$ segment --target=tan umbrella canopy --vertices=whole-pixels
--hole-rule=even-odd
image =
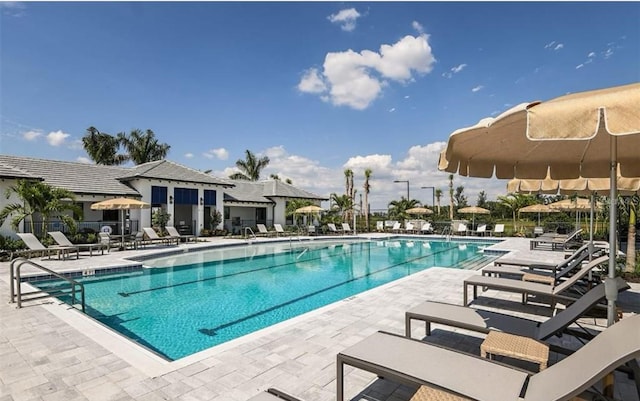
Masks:
[[[458,209],[458,213],[467,214],[472,214],[472,225],[476,224],[475,223],[475,214],[490,214],[490,210],[481,207],[475,206],[469,206],[471,207],[467,207]]]
[[[419,215],[432,214],[433,212],[432,210],[424,207],[416,207],[405,210],[407,211],[405,212],[409,214]]]
[[[324,211],[324,209],[318,206],[314,205],[308,205],[310,206],[306,206],[296,209],[293,213],[300,214],[308,214],[319,213],[323,211]]]
[[[574,199],[566,199],[555,202],[548,205],[550,209],[555,209],[561,211],[582,211],[587,210],[591,208],[591,203],[589,199],[581,198],[576,198]],[[595,207],[601,208],[601,203]]]
[[[519,179],[515,178],[509,181],[507,185],[507,191],[513,193],[532,193],[551,194],[580,195],[607,194],[610,190],[610,178],[588,178],[580,177],[576,179],[553,180],[548,173],[544,179]],[[616,186],[619,194],[626,195],[640,194],[640,178],[633,178],[621,177],[618,173]]]
[[[473,127],[459,129],[451,134],[447,146],[440,155],[439,170],[471,177],[524,178],[544,179],[549,171],[552,179],[597,178],[610,178],[610,245],[609,276],[606,282],[608,305],[608,325],[613,324],[615,315],[615,234],[617,184],[616,179],[616,165],[623,177],[640,177],[640,114],[637,109],[640,102],[640,82],[627,85],[565,95],[546,101],[520,104],[495,118],[485,118]]]
[[[109,199],[99,202],[91,204],[90,208],[93,210],[121,210],[121,223],[122,221],[121,238],[122,244],[124,244],[124,233],[125,217],[124,210],[135,209],[146,209],[151,207],[150,204],[139,200],[128,198],[112,198],[114,199]]]
[[[549,213],[554,212],[557,210],[552,210],[548,205],[542,204],[534,204],[519,209],[517,213],[538,213],[538,227],[540,224],[540,214],[543,213]]]

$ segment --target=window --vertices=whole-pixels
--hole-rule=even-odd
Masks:
[[[198,205],[198,189],[180,188],[174,188],[174,203],[177,204]]]
[[[204,190],[204,204],[205,206],[209,206],[216,205],[216,191],[214,190]]]
[[[151,188],[151,203],[154,205],[167,204],[167,187],[153,186]]]

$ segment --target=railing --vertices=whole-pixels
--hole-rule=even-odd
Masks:
[[[257,237],[251,228],[252,227],[245,227],[244,230],[244,234],[245,238],[249,239],[249,234],[248,236],[247,232],[250,232],[253,239],[257,239]]]
[[[30,301],[66,294],[65,290],[71,290],[71,305],[76,305],[76,292],[80,292],[80,302],[83,314],[85,311],[85,293],[83,284],[76,281],[25,258],[21,257],[11,261],[10,266],[10,294],[11,298],[10,303],[17,303],[17,307],[21,309],[23,301]],[[71,288],[66,289],[60,289],[56,291],[33,291],[23,294],[22,292],[20,268],[26,264],[41,270],[51,275],[68,282]],[[23,295],[31,296],[29,298],[23,299]],[[45,295],[32,296],[36,294],[43,294]]]

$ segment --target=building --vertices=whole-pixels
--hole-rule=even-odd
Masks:
[[[256,222],[286,224],[287,218],[284,213],[288,199],[308,199],[317,203],[327,199],[276,180],[255,182],[241,182],[217,178],[205,173],[168,160],[155,161],[131,167],[99,165],[4,155],[0,155],[0,193],[4,194],[20,179],[43,181],[51,186],[65,189],[76,194],[76,201],[83,211],[80,230],[97,231],[108,225],[113,233],[130,233],[152,225],[152,214],[159,209],[166,210],[170,216],[169,225],[174,225],[184,233],[199,234],[203,228],[210,228],[212,211],[217,210],[225,219],[218,228],[236,229],[234,223],[255,227]],[[151,209],[130,210],[125,217],[123,226],[119,210],[93,210],[89,207],[96,202],[117,197],[128,197],[138,199],[151,204]],[[0,234],[12,236],[13,232],[8,218],[0,228]],[[10,203],[21,201],[13,195],[8,199],[4,196],[0,197],[0,210]],[[43,231],[63,229],[60,221],[53,221],[49,227],[39,227]],[[19,231],[25,229],[24,222]]]

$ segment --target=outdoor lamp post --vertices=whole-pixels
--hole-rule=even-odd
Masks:
[[[406,183],[407,189],[407,200],[411,199],[410,198],[409,181],[410,180],[394,180],[394,183]]]
[[[434,207],[435,207],[435,187],[431,186],[422,186],[421,189],[431,189],[432,191],[432,202],[431,206]]]

